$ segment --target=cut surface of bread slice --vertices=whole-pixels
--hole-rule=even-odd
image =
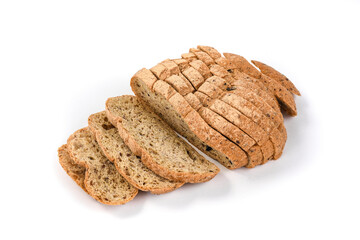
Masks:
[[[276,70],[270,66],[258,61],[252,60],[251,62],[257,67],[259,68],[262,73],[279,82],[280,83],[292,93],[297,95],[300,96],[301,96],[300,92],[299,91],[295,86],[287,77]]]
[[[131,86],[133,91],[139,99],[149,106],[171,126],[179,133],[191,142],[195,146],[206,154],[215,159],[229,169],[233,169],[245,166],[248,162],[246,154],[237,146],[228,140],[219,133],[210,127],[201,117],[198,112],[190,107],[190,112],[185,114],[181,109],[188,104],[185,98],[178,97],[179,101],[175,102],[171,102],[165,98],[163,94],[159,92],[155,92],[152,88],[152,81],[145,78],[152,78],[148,76],[150,71],[146,69],[142,69],[135,74],[131,80]]]
[[[149,191],[154,194],[160,194],[169,192],[181,187],[184,183],[171,181],[156,174],[144,165],[140,159],[140,157],[134,155],[124,142],[120,136],[117,129],[109,122],[105,111],[90,115],[88,120],[89,126],[101,148],[108,159],[113,162],[115,166],[122,176],[132,185],[142,191]]]
[[[86,168],[75,163],[70,156],[67,149],[67,145],[65,144],[58,149],[58,151],[59,163],[68,175],[86,192],[87,192],[84,182],[85,180],[85,176]]]
[[[157,174],[168,179],[176,181],[195,183],[208,181],[214,177],[220,170],[215,165],[208,161],[182,139],[158,116],[148,108],[140,103],[138,99],[134,96],[122,96],[108,99],[106,103],[106,110],[109,120],[117,127],[121,137],[135,155],[141,156],[141,161],[149,168]]]
[[[69,154],[75,163],[86,168],[84,184],[87,191],[93,198],[104,204],[113,205],[125,204],[134,198],[139,191],[135,188],[124,179],[116,169],[113,163],[109,161],[103,153],[95,138],[87,127],[77,131],[68,138],[67,145]]]

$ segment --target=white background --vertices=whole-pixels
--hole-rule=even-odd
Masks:
[[[223,239],[359,239],[360,211],[359,112],[360,2],[354,0],[322,1],[160,1],[0,1],[1,157],[0,239]],[[156,196],[141,192],[133,201],[121,206],[107,206],[100,204],[87,195],[67,176],[58,163],[57,149],[72,132],[87,125],[87,116],[104,109],[104,102],[108,97],[131,93],[128,79],[142,67],[150,67],[167,58],[176,58],[198,44],[213,46],[223,52],[232,52],[267,63],[289,77],[302,93],[302,97],[296,97],[299,112],[296,118],[286,118],[288,139],[283,156],[278,160],[253,169],[226,170],[223,166],[218,176],[208,183],[187,185],[172,193]]]

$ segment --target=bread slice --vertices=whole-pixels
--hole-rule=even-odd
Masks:
[[[154,194],[160,194],[170,192],[180,187],[185,183],[171,181],[156,174],[144,165],[138,156],[135,156],[126,145],[116,129],[109,121],[105,111],[93,114],[89,117],[88,122],[89,126],[101,148],[103,152],[109,160],[113,162],[116,168],[123,177],[132,185],[142,191],[149,191]]]
[[[252,60],[251,62],[257,67],[259,68],[262,73],[275,80],[282,84],[288,90],[292,93],[297,95],[300,96],[301,96],[300,92],[299,91],[291,81],[285,76],[273,68],[263,63],[258,61]]]
[[[165,97],[163,93],[154,90],[152,80],[153,76],[149,70],[145,69],[142,69],[136,73],[131,80],[131,86],[133,91],[139,99],[149,106],[170,125],[183,136],[189,140],[192,144],[211,157],[215,159],[228,168],[233,169],[244,166],[248,163],[248,159],[244,151],[209,126],[201,117],[198,112],[189,105],[185,98],[181,96],[177,96],[177,101]],[[189,112],[182,110],[184,109],[190,109]]]
[[[116,169],[113,163],[109,161],[103,153],[95,138],[87,127],[77,131],[68,138],[67,145],[69,154],[75,163],[86,168],[84,185],[88,193],[99,202],[110,205],[114,205],[125,204],[134,198],[139,191],[135,188],[124,179]]]
[[[135,96],[122,96],[108,99],[106,103],[106,112],[109,119],[118,128],[120,135],[124,141],[135,155],[141,156],[141,161],[149,168],[157,174],[165,178],[177,181],[194,183],[207,181],[213,178],[220,170],[215,165],[208,161],[198,153],[182,139],[158,116],[145,106],[141,104]]]
[[[87,193],[84,182],[85,180],[85,176],[86,168],[75,163],[70,156],[67,149],[67,145],[65,144],[58,149],[58,151],[59,163],[65,171],[82,189]]]

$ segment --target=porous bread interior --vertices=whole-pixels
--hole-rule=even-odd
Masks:
[[[116,167],[122,175],[124,177],[134,186],[139,189],[145,191],[151,191],[155,193],[164,192],[168,192],[182,185],[182,183],[169,180],[156,174],[144,165],[139,157],[134,155],[124,142],[116,128],[111,124],[106,115],[105,111],[94,114],[89,117],[89,126],[96,134],[96,138],[103,151],[108,158],[113,161]]]
[[[164,168],[179,173],[201,174],[216,173],[218,172],[218,168],[213,164],[204,158],[192,148],[182,139],[165,123],[154,113],[148,110],[138,101],[136,97],[130,96],[121,96],[116,104],[116,107],[110,103],[109,107],[114,114],[121,117],[121,125],[134,139],[138,145],[148,153],[153,161]]]
[[[228,168],[233,168],[233,164],[225,154],[219,151],[208,145],[196,136],[183,119],[173,106],[162,96],[150,90],[144,82],[136,78],[133,78],[132,89],[136,96],[147,105],[151,107],[154,112],[159,115],[163,119],[174,129],[181,135],[185,137],[192,144],[206,154],[219,162],[223,165]]]
[[[108,160],[102,152],[98,144],[95,139],[91,134],[90,130],[86,128],[75,132],[69,140],[68,145],[69,153],[75,161],[86,166],[86,174],[85,185],[90,195],[101,202],[108,204],[122,204],[132,199],[137,194],[137,190],[124,179],[117,171],[113,163]]]

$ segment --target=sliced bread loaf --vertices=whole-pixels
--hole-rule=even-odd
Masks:
[[[108,99],[106,103],[106,112],[109,119],[118,128],[120,135],[124,141],[135,155],[141,156],[141,161],[149,168],[157,174],[165,178],[177,181],[194,183],[207,181],[213,178],[220,170],[215,165],[208,161],[198,153],[188,144],[175,133],[159,116],[154,113],[147,107],[141,104],[135,96],[122,96]]]
[[[107,158],[112,161],[119,172],[130,184],[142,191],[150,191],[154,194],[160,194],[172,191],[183,185],[183,183],[171,181],[156,174],[144,165],[138,156],[134,155],[124,142],[120,136],[117,129],[110,123],[106,115],[105,111],[91,115],[88,120],[89,126],[96,137],[96,139]]]
[[[155,76],[148,69],[142,69],[136,73],[131,80],[131,86],[133,91],[139,99],[149,106],[170,125],[178,132],[203,152],[215,159],[228,168],[232,169],[244,166],[248,163],[248,159],[244,151],[209,126],[201,117],[198,112],[191,107],[184,97],[179,94],[176,96],[177,101],[166,98],[165,94],[162,93],[153,89],[154,81]],[[183,109],[190,109],[190,111],[186,113]]]
[[[69,154],[75,163],[86,168],[84,183],[84,185],[88,193],[99,202],[110,205],[114,205],[125,204],[134,198],[139,191],[135,188],[124,179],[116,169],[113,163],[108,160],[88,128],[84,128],[77,131],[68,138],[67,145]]]

